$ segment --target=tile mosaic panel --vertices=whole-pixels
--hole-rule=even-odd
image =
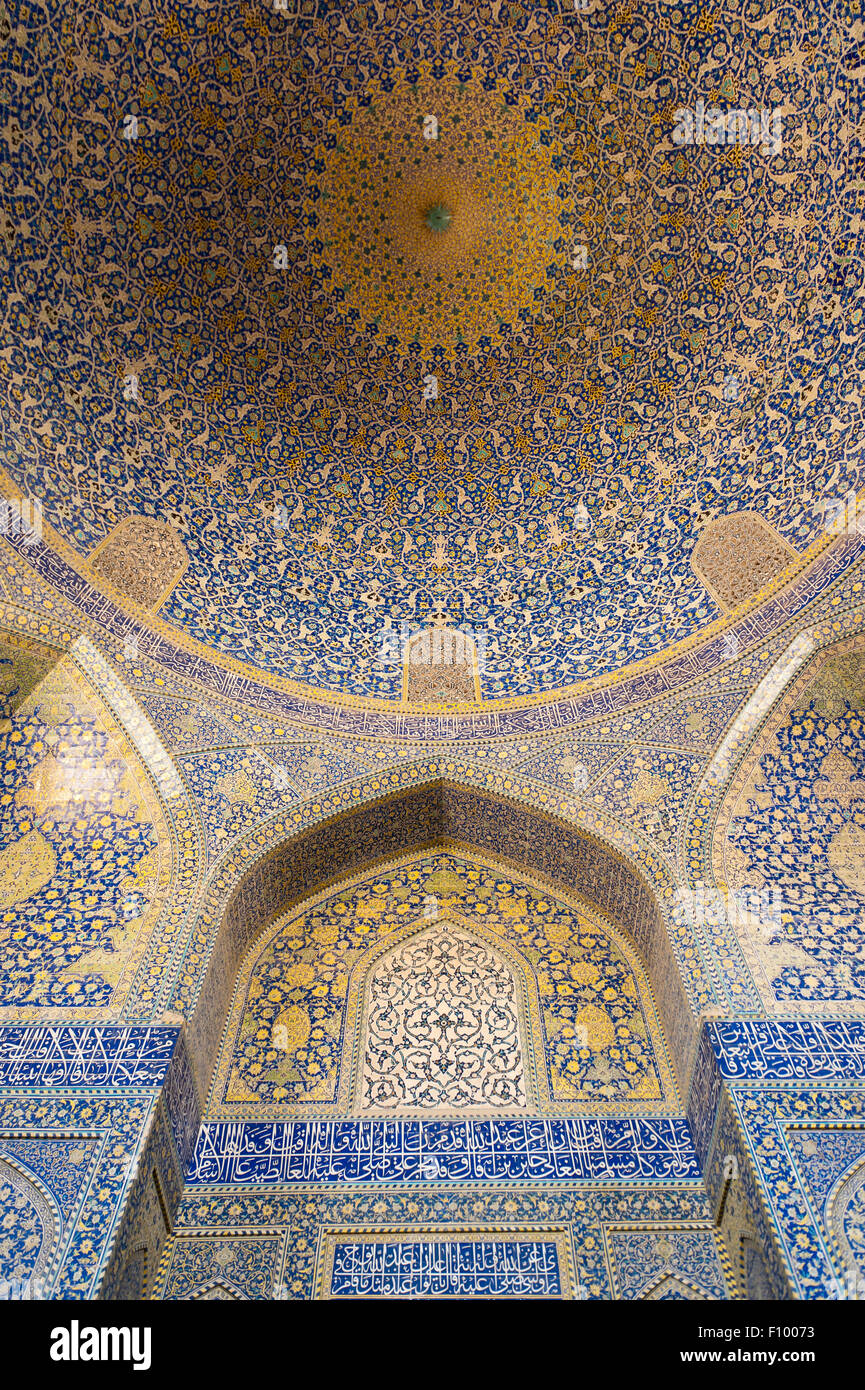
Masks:
[[[3,795],[0,799],[0,948],[3,975],[2,1008],[24,1011],[120,1006],[132,988],[136,968],[159,921],[170,891],[172,867],[171,836],[165,809],[151,786],[150,768],[145,767],[110,710],[68,660],[62,660],[33,690],[0,733]]]
[[[489,1247],[523,1243],[555,1246],[562,1297],[585,1300],[640,1297],[659,1272],[657,1252],[641,1238],[653,1232],[673,1250],[664,1261],[684,1279],[700,1270],[705,1286],[702,1297],[714,1297],[732,1277],[725,1251],[715,1245],[704,1196],[699,1188],[630,1185],[599,1187],[529,1186],[518,1184],[474,1186],[351,1187],[254,1190],[250,1188],[188,1189],[181,1206],[175,1235],[164,1255],[157,1296],[168,1298],[212,1298],[302,1299],[327,1297],[330,1286],[329,1255],[335,1244],[360,1245],[461,1243]],[[630,1277],[622,1287],[610,1260],[608,1231],[621,1233],[632,1225],[637,1234],[630,1255]]]
[[[0,1087],[118,1087],[122,1086],[155,1087],[163,1083],[176,1047],[179,1031],[177,1027],[129,1027],[105,1025],[90,1028],[72,1025],[0,1027]]]
[[[36,1173],[53,1194],[66,1218],[61,1240],[46,1276],[51,1297],[70,1299],[95,1298],[129,1189],[132,1175],[155,1109],[153,1094],[128,1090],[120,1096],[47,1091],[33,1095],[9,1092],[0,1095],[0,1150],[8,1144],[9,1154]]]
[[[684,1231],[673,1228],[628,1226],[606,1228],[605,1235],[618,1298],[641,1298],[661,1299],[670,1297],[724,1300],[728,1294],[715,1234],[702,1228]]]
[[[865,1153],[865,1092],[860,1084],[856,1089],[824,1091],[817,1087],[803,1091],[749,1090],[733,1091],[731,1102],[754,1161],[770,1226],[777,1234],[797,1296],[805,1298],[842,1298],[850,1296],[844,1283],[851,1257],[842,1255],[843,1244],[828,1232],[824,1211],[809,1201],[809,1188],[800,1180],[794,1154],[808,1159],[807,1142],[816,1142],[813,1135],[801,1137],[802,1131],[821,1131],[819,1146],[830,1149],[838,1131],[857,1131],[862,1137],[861,1152]],[[838,1157],[839,1166],[850,1150],[845,1146]]]
[[[370,996],[390,952],[398,951],[398,979],[406,975],[404,953],[421,951],[433,921],[445,921],[471,954],[468,963],[453,962],[458,981],[469,968],[477,975],[477,954],[498,962],[494,969],[507,978],[520,1082],[516,1090],[492,1081],[501,1069],[499,1054],[483,1063],[491,1088],[484,1103],[478,1096],[472,1106],[522,1105],[537,1113],[569,1114],[591,1105],[595,1110],[679,1108],[647,979],[628,942],[589,908],[579,909],[512,872],[452,853],[412,857],[354,880],[334,894],[322,894],[276,924],[249,955],[241,968],[211,1094],[211,1115],[232,1118],[320,1114],[369,1106],[358,1077],[368,1071],[371,1028],[380,1031],[382,1019]],[[474,1076],[482,1055],[455,1041],[445,1048],[449,1078],[436,1070],[452,1109],[460,1109],[454,1068],[458,1065]],[[426,1025],[432,999],[451,1016],[456,1004],[437,1000],[445,981],[440,969],[419,985],[418,1018]],[[423,1111],[431,1102],[428,1064],[416,1058],[420,1090],[403,1092],[402,1106]],[[398,1064],[405,1082],[412,1067],[390,1038],[384,1050],[384,1075]],[[383,1019],[392,1028],[397,1007],[392,976]],[[478,978],[473,978],[466,998],[478,997]]]
[[[531,1120],[351,1120],[254,1123],[207,1122],[203,1124],[187,1180],[188,1185],[381,1182],[486,1181],[577,1182],[604,1179],[620,1182],[639,1180],[695,1182],[701,1177],[687,1123],[676,1117],[601,1117],[589,1119]]]
[[[562,1298],[563,1282],[559,1248],[554,1240],[539,1239],[536,1235],[468,1240],[463,1236],[424,1240],[421,1233],[383,1238],[329,1233],[326,1238],[325,1267],[323,1277],[324,1296],[331,1298],[508,1298]]]
[[[776,1010],[850,1004],[862,1012],[865,962],[865,779],[860,775],[865,761],[865,649],[859,636],[832,645],[813,656],[798,673],[735,773],[717,813],[710,856],[715,880],[733,892],[757,889],[772,897],[773,913],[738,912],[734,926],[765,1003]]]

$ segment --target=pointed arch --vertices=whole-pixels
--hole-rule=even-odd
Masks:
[[[832,1187],[825,1205],[827,1227],[841,1258],[842,1267],[847,1276],[853,1275],[857,1286],[865,1282],[865,1239],[854,1244],[851,1229],[861,1234],[865,1225],[865,1157],[860,1155],[842,1174]]]
[[[36,644],[33,670],[11,664],[16,693],[9,706],[17,726],[15,783],[0,832],[0,904],[15,912],[20,942],[15,991],[6,990],[0,1004],[1,1015],[17,1019],[22,1008],[63,1007],[65,1019],[115,1017],[143,990],[147,996],[145,1017],[156,1014],[165,972],[164,956],[155,957],[182,921],[182,899],[192,886],[201,840],[195,834],[195,813],[173,761],[114,663],[83,634],[56,651]],[[46,943],[46,913],[68,894],[72,859],[92,875],[93,910],[61,925],[62,940]],[[122,839],[126,871],[117,886],[98,848],[107,826],[116,846]]]
[[[225,1280],[212,1280],[197,1289],[192,1290],[187,1297],[192,1301],[219,1301],[234,1302],[247,1301],[242,1292]]]
[[[29,1259],[28,1242],[36,1238],[36,1230],[27,1235],[26,1226],[20,1216],[10,1234],[13,1248],[7,1261],[0,1262],[0,1284],[22,1285],[21,1291],[12,1291],[13,1298],[40,1298],[44,1296],[38,1282],[46,1280],[58,1248],[63,1221],[57,1201],[47,1187],[28,1168],[0,1149],[0,1187],[7,1186],[15,1193],[16,1204],[25,1203],[31,1210],[39,1229],[39,1243],[35,1257]],[[21,1247],[16,1258],[15,1244]],[[9,1259],[16,1259],[15,1264],[7,1263]],[[29,1286],[29,1294],[23,1291]]]
[[[678,1111],[680,1104],[661,1022],[643,962],[625,932],[587,903],[503,859],[456,842],[443,842],[380,861],[297,902],[254,939],[235,975],[209,1087],[205,1113],[210,1120],[317,1118],[365,1112],[358,1099],[368,978],[381,958],[427,930],[436,916],[495,954],[517,983],[517,1016],[526,1080],[526,1114],[613,1113],[623,1105],[636,1114]],[[492,1100],[476,1102],[492,1117],[502,1108]]]
[[[707,524],[692,552],[691,569],[724,613],[729,612],[754,598],[798,559],[798,554],[758,512],[739,511],[715,518]]]
[[[686,1301],[710,1301],[711,1296],[697,1284],[676,1272],[668,1272],[661,1276],[653,1283],[646,1287],[639,1297],[644,1301],[664,1301],[672,1299]]]
[[[259,830],[222,867],[202,908],[197,931],[169,1005],[187,1015],[190,1054],[201,1095],[208,1094],[240,967],[254,943],[291,907],[348,878],[407,853],[448,844],[496,858],[573,899],[583,900],[621,928],[646,969],[679,1082],[687,1075],[695,1051],[699,1026],[687,998],[658,895],[643,873],[620,850],[579,824],[548,814],[527,803],[454,779],[451,766],[428,765],[428,780],[381,795],[383,778],[375,779],[379,796],[292,833],[284,819]],[[344,801],[351,795],[352,788],[339,792]]]

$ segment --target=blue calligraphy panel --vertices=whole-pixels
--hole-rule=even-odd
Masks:
[[[163,1082],[174,1051],[179,1031],[178,1027],[158,1027],[113,1025],[80,1027],[65,1025],[31,1027],[22,1025],[0,1028],[0,1087],[113,1086],[158,1086]]]
[[[334,1246],[330,1286],[330,1296],[381,1297],[444,1297],[561,1296],[562,1292],[557,1250],[554,1241],[480,1240],[415,1240],[341,1241]]]
[[[708,1023],[707,1028],[722,1077],[731,1081],[771,1080],[773,1086],[784,1081],[860,1081],[865,1073],[865,1023],[852,1020],[796,1020],[727,1020]]]
[[[515,1119],[462,1121],[380,1120],[297,1121],[250,1123],[215,1122],[202,1124],[187,1182],[195,1184],[331,1183],[561,1181],[700,1181],[700,1171],[687,1121],[674,1117],[601,1117],[574,1119]]]

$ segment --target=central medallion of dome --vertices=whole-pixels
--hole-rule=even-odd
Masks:
[[[332,121],[329,139],[316,150],[320,160],[315,177],[319,208],[308,232],[311,259],[327,272],[341,316],[375,326],[381,341],[453,358],[460,347],[475,350],[483,339],[491,343],[528,316],[533,317],[553,275],[562,270],[571,196],[556,168],[546,120],[528,100],[506,103],[499,89],[486,90],[480,77],[454,73],[438,78],[427,76],[415,83],[397,79],[389,90],[373,82]],[[436,139],[425,138],[425,119],[436,116]]]
[[[443,202],[437,202],[427,211],[424,221],[427,228],[434,232],[440,233],[446,231],[452,222],[452,214],[449,208]]]

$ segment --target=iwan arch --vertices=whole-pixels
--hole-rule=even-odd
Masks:
[[[531,1178],[638,1180],[660,1166],[680,1201],[703,1202],[699,1173],[655,994],[631,933],[618,926],[611,905],[648,935],[661,921],[651,890],[624,858],[600,842],[523,804],[430,775],[428,764],[421,785],[375,799],[287,841],[279,824],[267,828],[251,869],[247,845],[235,854],[236,882],[223,865],[222,896],[201,915],[219,921],[187,1033],[189,1063],[206,1098],[193,1182],[186,1200],[200,1209],[199,1186],[228,1162],[239,1186],[248,1186],[256,1161],[244,1148],[246,1132],[286,1146],[268,1154],[261,1202],[315,1169],[316,1156],[301,1153],[299,1170],[290,1155],[311,1136],[357,1131],[358,1147],[321,1155],[325,1170],[366,1186],[366,1147],[409,1125],[405,1175],[425,1183],[433,1176],[470,1178],[466,1154],[447,1157],[453,1134],[463,1133],[468,1118],[477,1134],[479,1169]],[[496,969],[508,975],[521,1077],[519,1103],[499,1105],[491,1095],[474,1104],[470,1085],[455,1104],[434,1064],[430,1019],[416,1027],[413,1056],[403,1037],[391,1060],[415,1075],[416,1094],[381,1110],[364,1111],[363,1071],[387,1075],[368,1039],[377,967],[408,944],[427,941],[434,929],[483,946],[488,979],[501,986]],[[483,1059],[482,1030],[466,1019],[481,987],[463,982],[463,1018],[453,1019],[454,994],[431,995],[451,1013],[450,1061]],[[513,848],[548,842],[544,865],[495,853],[503,832]],[[198,1229],[175,1243],[181,1257],[198,1262]],[[243,905],[268,901],[270,925],[246,920]],[[560,886],[564,877],[598,887],[580,898]],[[494,1120],[503,1147],[484,1152],[484,1138]],[[416,1145],[418,1120],[429,1134],[430,1151]],[[315,892],[319,864],[328,866],[330,883]],[[728,1269],[728,1257],[712,1237],[718,1268]],[[333,879],[342,846],[346,873]],[[278,1286],[288,1279],[282,1267],[272,1276]],[[657,1184],[647,1184],[642,1195],[649,1201]],[[459,1050],[461,1024],[471,1031]],[[162,1281],[184,1277],[161,1270]],[[417,1060],[427,1046],[426,1069]],[[131,1234],[119,1246],[137,1245]]]

